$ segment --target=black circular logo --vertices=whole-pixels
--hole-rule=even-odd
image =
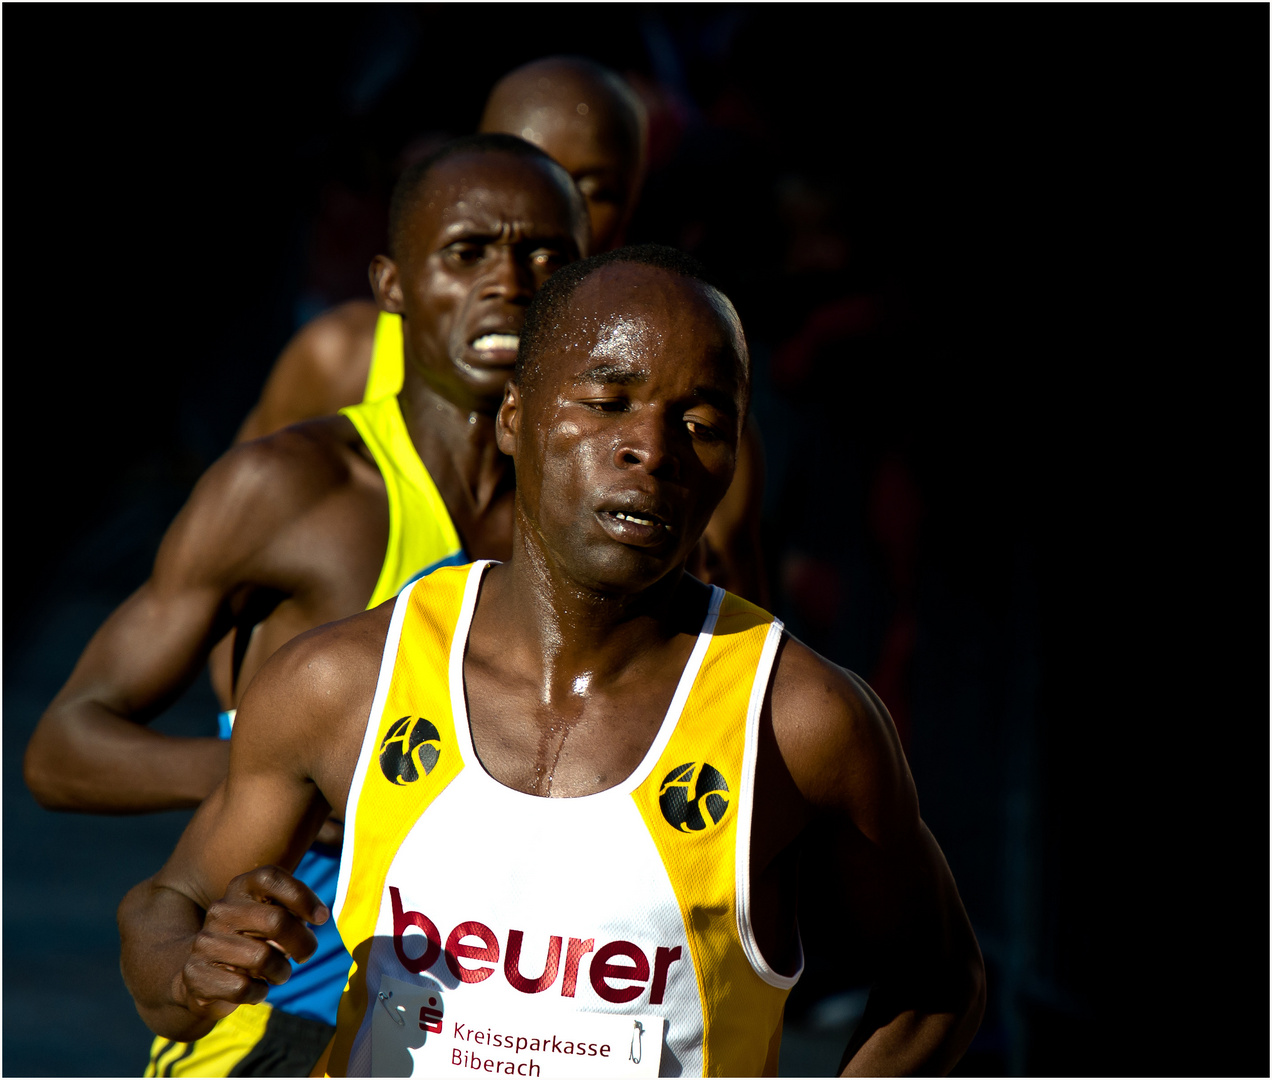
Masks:
[[[440,734],[434,725],[425,718],[413,718],[408,715],[395,722],[382,741],[379,760],[384,776],[393,783],[401,785],[415,782],[432,771],[441,755]]]
[[[663,780],[659,794],[659,806],[665,818],[673,827],[685,832],[700,831],[721,821],[729,807],[728,786],[722,774],[708,763],[689,762],[674,769]]]

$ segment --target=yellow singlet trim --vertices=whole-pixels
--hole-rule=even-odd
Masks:
[[[738,818],[748,703],[773,616],[736,596],[725,594],[705,657],[677,727],[650,776],[631,794],[660,853],[680,905],[697,977],[705,1027],[702,1068],[704,1076],[775,1076],[783,1008],[788,991],[768,984],[755,973],[738,939],[735,893]],[[697,832],[676,831],[663,817],[658,802],[663,782],[681,766],[706,762],[719,771],[728,784],[729,806],[721,820]],[[755,1049],[753,1033],[756,1029],[773,1032],[764,1062],[744,1054]]]
[[[433,771],[413,784],[397,784],[384,775],[377,761],[370,761],[359,792],[347,856],[351,858],[350,880],[354,882],[340,912],[339,930],[353,961],[345,992],[340,1002],[336,1036],[328,1066],[327,1076],[347,1076],[349,1055],[368,1003],[366,968],[389,869],[405,837],[431,803],[465,767],[458,751],[449,678],[452,641],[470,575],[468,567],[438,569],[411,592],[399,635],[389,689],[379,716],[372,716],[368,722],[376,726],[374,745],[380,747],[395,724],[419,716],[434,724],[440,736],[440,754]]]
[[[441,494],[421,461],[408,433],[397,399],[393,396],[348,407],[339,411],[351,420],[371,452],[385,482],[389,503],[389,536],[380,576],[367,606],[371,608],[396,595],[403,586],[426,570],[461,553],[462,543]]]
[[[372,358],[363,400],[369,402],[396,395],[402,388],[404,376],[404,348],[401,316],[381,311],[378,317],[375,329]]]

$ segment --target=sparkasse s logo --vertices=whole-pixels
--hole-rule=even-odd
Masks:
[[[440,734],[435,726],[423,717],[413,718],[409,715],[401,718],[392,725],[381,744],[379,759],[382,771],[387,779],[398,786],[413,783],[432,771],[441,755]]]
[[[695,832],[719,824],[729,808],[729,788],[723,775],[707,762],[689,762],[676,767],[663,780],[659,793],[659,806],[664,817],[672,826],[683,832]]]

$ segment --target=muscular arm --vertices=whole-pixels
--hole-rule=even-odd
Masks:
[[[159,571],[109,618],[93,637],[64,687],[41,717],[25,752],[24,780],[40,804],[48,809],[108,813],[132,813],[196,806],[224,776],[229,746],[217,738],[174,737],[144,726],[177,698],[197,673],[221,625],[218,598],[200,590],[172,586],[165,571]]]
[[[24,764],[25,781],[41,804],[52,809],[112,813],[134,813],[195,806],[211,792],[224,775],[228,759],[227,745],[217,738],[180,738],[153,731],[146,726],[181,694],[205,664],[212,646],[230,630],[238,610],[249,609],[261,594],[279,595],[269,570],[260,565],[277,532],[280,517],[293,508],[279,490],[288,487],[290,471],[274,447],[258,444],[229,452],[201,480],[162,541],[150,578],[96,631],[65,684],[40,719],[27,748]]]
[[[760,545],[760,525],[764,483],[763,448],[757,425],[751,418],[744,428],[739,445],[734,479],[708,524],[699,547],[697,560],[689,569],[708,584],[716,584],[763,607],[769,607],[768,584]]]
[[[370,366],[378,308],[373,302],[360,300],[347,302],[315,318],[298,331],[283,350],[266,380],[260,399],[245,419],[235,441],[242,442],[264,436],[298,421],[334,413],[363,399]]]
[[[941,1074],[949,1071],[962,1055],[978,1027],[984,1008],[984,970],[979,948],[945,859],[919,814],[915,788],[886,709],[862,679],[824,660],[795,641],[786,643],[772,690],[774,733],[809,816],[820,819],[828,846],[804,857],[830,860],[839,885],[844,925],[851,927],[874,979],[867,1011],[843,1057],[843,1075]]]
[[[290,976],[287,955],[303,961],[315,944],[306,923],[320,923],[328,917],[315,896],[289,874],[330,810],[342,817],[371,698],[389,612],[377,610],[303,634],[275,653],[254,680],[240,706],[227,779],[198,810],[165,866],[152,878],[132,888],[120,905],[121,971],[143,1019],[157,1034],[182,1041],[196,1039],[240,1003],[261,1001],[270,986]]]

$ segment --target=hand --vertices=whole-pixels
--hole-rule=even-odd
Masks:
[[[260,1003],[271,985],[284,983],[291,975],[290,958],[303,963],[316,949],[316,937],[306,924],[322,925],[330,916],[330,911],[307,886],[277,866],[265,866],[232,879],[224,897],[209,908],[180,976],[184,998],[190,1010],[219,1018],[243,1003]]]

